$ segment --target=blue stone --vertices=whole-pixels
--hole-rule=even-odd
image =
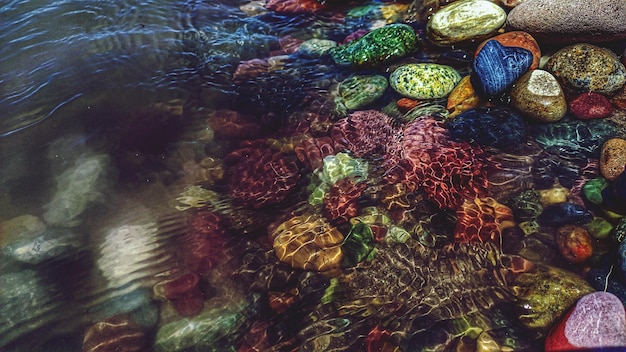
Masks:
[[[570,224],[576,224],[580,225],[588,223],[592,221],[594,217],[592,213],[582,206],[574,203],[564,202],[566,203],[559,203],[550,205],[544,208],[541,214],[538,216],[537,221],[540,225],[545,226],[558,227]]]
[[[471,82],[479,95],[488,97],[500,94],[510,88],[516,80],[529,70],[533,60],[533,54],[528,50],[517,47],[506,47],[495,40],[489,40],[479,52],[474,61],[473,66],[473,72],[471,76]]]
[[[526,137],[526,124],[524,118],[519,114],[511,109],[504,107],[496,107],[494,108],[487,108],[471,109],[448,121],[445,125],[454,139],[464,140],[470,143],[477,143],[483,146],[490,146],[500,148],[510,147],[518,145],[524,141]]]

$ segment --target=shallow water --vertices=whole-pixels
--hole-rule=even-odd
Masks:
[[[312,38],[328,38],[339,42],[353,31],[383,26],[384,16],[365,11],[349,13],[345,10],[316,15],[283,15],[264,12],[257,2],[220,0],[200,1],[85,1],[11,1],[0,7],[0,239],[0,351],[76,351],[109,335],[85,332],[96,323],[120,316],[129,332],[143,331],[145,350],[164,350],[233,350],[257,343],[264,323],[272,326],[264,333],[276,350],[291,350],[296,339],[310,348],[326,328],[349,332],[341,340],[355,350],[369,327],[367,320],[345,323],[324,305],[319,311],[309,311],[310,299],[319,299],[338,283],[323,276],[277,265],[268,235],[290,216],[310,212],[307,199],[319,174],[295,156],[292,146],[311,115],[338,117],[329,96],[337,83],[353,74],[350,70],[336,67],[328,57],[313,59],[293,54],[288,45]],[[390,294],[376,292],[376,282],[396,289],[391,294],[403,294],[405,275],[393,271],[393,265],[406,265],[406,272],[427,278],[422,285],[436,293],[434,297],[409,296],[406,301],[440,299],[449,287],[456,288],[451,309],[463,310],[461,302],[490,309],[463,315],[498,326],[493,331],[531,348],[516,325],[516,313],[496,304],[507,295],[498,286],[503,279],[495,272],[473,281],[457,275],[456,265],[504,265],[505,259],[489,260],[499,249],[492,246],[439,252],[416,258],[399,250],[380,253],[381,262],[390,263],[390,273],[376,271],[344,286],[363,297]],[[287,155],[267,162],[280,181],[295,174],[293,190],[284,200],[266,204],[231,199],[232,179],[239,179],[238,160],[255,154],[260,160],[267,157],[259,142]],[[190,336],[159,328],[186,321],[169,295],[168,281],[190,272],[200,278],[201,305],[203,324],[190,322]],[[462,323],[398,308],[411,322],[398,319],[399,331],[413,325],[425,345],[447,343]],[[467,74],[470,50],[427,50],[414,54],[413,61],[446,63]],[[455,214],[410,199],[413,214],[439,234],[449,228]],[[370,163],[365,202],[368,206],[379,201],[385,162],[380,154],[363,156],[358,163]],[[527,157],[497,159],[513,171],[502,173],[501,197],[507,192],[508,179],[530,177],[528,171],[538,150],[528,147]],[[234,132],[208,126],[219,109],[237,110],[245,115],[250,126]],[[234,78],[240,62],[272,57],[268,72]],[[299,293],[304,298],[281,315],[270,311]],[[190,253],[205,251],[209,254],[197,263]],[[209,231],[211,246],[196,238]],[[418,268],[438,264],[430,275]],[[202,210],[220,215],[220,225]],[[416,22],[412,26],[423,35],[423,24]],[[371,275],[374,285],[360,287]],[[433,242],[450,240],[444,234]],[[399,282],[385,281],[396,274]],[[394,100],[388,92],[382,100]],[[346,223],[339,229],[348,235]]]

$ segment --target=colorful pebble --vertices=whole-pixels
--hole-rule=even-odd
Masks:
[[[419,100],[444,98],[451,92],[461,79],[460,75],[454,68],[444,65],[423,63],[421,64],[408,64],[398,68],[391,74],[389,79],[391,87],[400,94],[410,98]]]

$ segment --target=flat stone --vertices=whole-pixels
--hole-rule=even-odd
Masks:
[[[609,94],[618,90],[623,86],[626,81],[626,69],[623,64],[619,61],[616,55],[608,49],[584,43],[580,43],[563,48],[550,57],[546,64],[545,69],[555,75],[562,85],[564,89],[568,88],[574,91],[588,91]]]
[[[603,177],[610,181],[617,179],[624,171],[626,167],[626,140],[619,138],[610,138],[602,145],[600,159],[599,161],[600,171]]]
[[[461,0],[441,8],[431,17],[427,24],[427,36],[434,44],[442,46],[478,41],[490,37],[500,29],[506,21],[506,12],[499,6],[490,1],[480,0]]]
[[[584,349],[599,348],[626,347],[626,312],[620,299],[611,293],[599,291],[584,295],[559,322],[550,332],[545,343],[545,351],[560,351]]]
[[[565,98],[564,93],[555,77],[547,71],[538,69],[526,73],[519,79],[516,82],[511,90],[511,105],[533,120],[539,122],[553,122],[558,121],[564,116],[567,111],[567,104]]]
[[[427,99],[436,99],[446,97],[460,81],[461,77],[455,69],[449,66],[436,64],[424,63],[418,64],[409,64],[399,67],[391,74],[389,79],[391,87],[400,94],[407,97],[420,100]]]
[[[507,19],[507,25],[514,29],[528,32],[536,38],[542,41],[557,43],[596,42],[604,42],[621,40],[626,38],[626,0],[526,0],[509,12]]]

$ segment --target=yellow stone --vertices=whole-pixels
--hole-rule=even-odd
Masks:
[[[544,190],[539,190],[540,200],[541,204],[545,207],[552,204],[562,203],[566,202],[569,195],[569,190],[561,185],[557,185],[552,188]]]
[[[481,103],[480,99],[470,81],[470,75],[463,77],[457,85],[452,91],[448,97],[447,104],[447,108],[450,118],[454,117],[468,110],[479,107]]]

